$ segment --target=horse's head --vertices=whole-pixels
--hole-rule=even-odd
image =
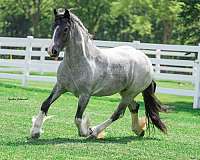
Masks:
[[[52,42],[48,48],[48,54],[52,57],[57,57],[59,56],[59,52],[63,49],[66,42],[69,37],[70,27],[71,22],[70,18],[70,14],[68,10],[66,9],[57,9],[59,10],[54,9],[55,21],[53,26],[54,34],[53,32]]]

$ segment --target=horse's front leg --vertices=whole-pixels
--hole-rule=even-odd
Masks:
[[[77,111],[75,117],[75,123],[78,129],[79,136],[84,136],[84,137],[89,135],[90,132],[89,127],[89,121],[88,117],[84,116],[83,115],[83,114],[88,103],[90,98],[90,95],[81,95],[79,98]]]
[[[105,121],[99,125],[96,126],[91,129],[90,128],[91,132],[88,138],[97,138],[100,133],[106,128],[109,126],[115,121],[121,117],[123,117],[124,114],[127,106],[128,104],[128,103],[121,101],[117,108],[110,118]]]
[[[49,108],[54,101],[59,97],[60,97],[61,94],[65,92],[65,91],[58,87],[58,85],[56,84],[53,89],[51,93],[47,99],[42,103],[41,109],[39,113],[33,120],[32,129],[31,127],[30,133],[32,138],[39,138],[41,134],[41,131],[42,125],[44,121],[45,115],[47,115],[47,113],[49,109]]]

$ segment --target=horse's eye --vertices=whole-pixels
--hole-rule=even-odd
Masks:
[[[67,26],[65,29],[64,27],[64,32],[67,32],[68,30]]]

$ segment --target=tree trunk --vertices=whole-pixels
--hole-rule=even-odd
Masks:
[[[33,35],[36,37],[40,37],[40,36],[39,32],[40,33],[39,29],[40,30],[39,26],[41,25],[39,25],[41,13],[40,14],[40,9],[41,1],[43,0],[33,0],[34,10],[34,14],[33,12],[32,17],[33,31]]]
[[[164,21],[163,24],[164,24],[163,37],[163,42],[164,44],[169,43],[171,37],[172,31],[172,22],[168,21]]]

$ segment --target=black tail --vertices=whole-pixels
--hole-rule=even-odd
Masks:
[[[149,87],[144,90],[142,94],[143,94],[144,101],[145,105],[146,115],[148,119],[148,126],[149,124],[149,119],[151,119],[152,123],[159,129],[163,132],[166,133],[167,133],[167,129],[165,125],[161,120],[159,116],[159,112],[165,112],[166,110],[166,109],[162,107],[160,102],[155,95],[156,84],[153,80],[152,82],[149,86]]]

